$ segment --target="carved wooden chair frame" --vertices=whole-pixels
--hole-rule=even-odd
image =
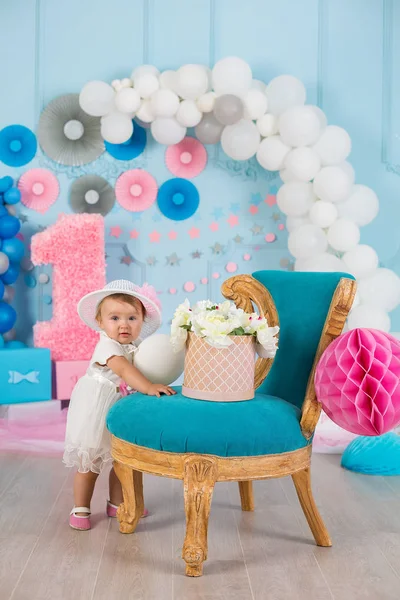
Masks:
[[[238,481],[242,511],[254,511],[252,481],[291,475],[303,510],[317,545],[326,547],[331,546],[331,540],[317,508],[312,493],[310,476],[311,444],[296,451],[273,455],[226,458],[210,455],[170,453],[141,447],[112,436],[112,452],[115,470],[122,484],[123,502],[117,510],[121,533],[133,533],[142,514],[144,507],[142,473],[146,473],[183,480],[186,521],[186,534],[183,547],[182,557],[186,563],[186,575],[191,576],[202,576],[203,563],[207,558],[207,540],[208,522],[214,486],[217,481]],[[310,440],[318,421],[321,408],[316,397],[314,385],[315,368],[324,350],[341,333],[356,292],[356,282],[343,277],[336,288],[324,326],[309,378],[303,405],[300,425],[304,436]],[[267,319],[270,326],[279,325],[278,314],[272,297],[263,285],[249,275],[239,275],[229,279],[222,286],[222,294],[244,310],[251,312],[254,304]],[[256,361],[255,376],[255,389],[260,386],[271,368],[273,359],[260,359]]]

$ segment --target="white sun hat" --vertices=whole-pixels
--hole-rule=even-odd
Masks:
[[[145,283],[140,287],[127,280],[114,280],[106,285],[103,289],[92,292],[86,295],[79,301],[77,310],[82,321],[92,329],[96,331],[102,331],[96,319],[97,308],[100,302],[105,298],[114,294],[126,294],[136,298],[143,304],[146,310],[146,316],[143,323],[140,335],[140,339],[144,339],[154,333],[161,326],[161,304],[158,298],[154,287]]]

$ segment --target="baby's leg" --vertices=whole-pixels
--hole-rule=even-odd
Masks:
[[[85,507],[90,508],[90,505],[94,489],[98,474],[91,471],[87,473],[83,473],[77,472],[75,475],[73,488],[74,492],[74,503],[76,507]],[[80,513],[76,513],[77,515],[82,516],[87,516],[86,514]]]
[[[121,484],[113,468],[112,468],[109,475],[109,493],[110,503],[118,507],[123,501],[122,489]]]

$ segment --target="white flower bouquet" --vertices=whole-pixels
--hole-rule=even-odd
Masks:
[[[251,336],[255,337],[257,353],[264,358],[273,358],[277,350],[277,340],[276,336],[279,331],[279,327],[269,327],[266,318],[254,313],[246,313],[243,309],[237,308],[233,302],[227,301],[218,304],[209,300],[197,302],[192,308],[187,298],[184,303],[180,304],[175,311],[171,326],[171,343],[176,352],[181,351],[186,344],[188,333],[192,332],[213,347],[220,349],[226,348],[233,344],[232,336]]]

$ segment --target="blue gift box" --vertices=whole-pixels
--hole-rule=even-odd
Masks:
[[[52,396],[51,375],[52,370],[51,365],[50,349],[32,348],[21,348],[19,349],[0,349],[0,404],[8,404],[50,400]]]

